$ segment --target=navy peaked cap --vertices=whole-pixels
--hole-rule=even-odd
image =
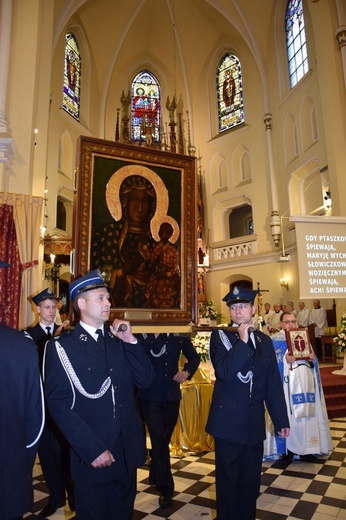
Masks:
[[[11,267],[11,264],[8,263],[1,260],[0,261],[0,268]]]
[[[226,303],[228,307],[232,304],[245,302],[246,303],[251,303],[253,304],[258,292],[257,290],[251,290],[240,287],[240,289],[236,285],[223,299]]]
[[[109,287],[104,280],[100,271],[97,269],[87,274],[72,282],[69,286],[69,295],[71,300],[74,300],[80,293],[99,288],[105,287],[109,291]]]
[[[32,297],[32,300],[36,306],[37,305],[40,304],[38,303],[46,299],[50,299],[58,301],[56,296],[50,288],[46,288],[36,295]]]

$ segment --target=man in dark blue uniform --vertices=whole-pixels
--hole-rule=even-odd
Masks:
[[[47,504],[38,515],[45,518],[54,514],[57,509],[65,505],[67,496],[70,509],[74,511],[74,486],[70,474],[70,469],[69,446],[61,432],[49,414],[46,410],[46,417],[45,426],[39,444],[38,453],[43,475],[49,491],[49,499]],[[35,325],[26,329],[27,332],[36,344],[39,356],[40,368],[42,371],[42,365],[45,345],[49,338],[61,333],[65,326],[55,324],[57,305],[58,299],[50,288],[45,288],[39,293],[31,298],[35,305],[39,320]]]
[[[42,430],[44,421],[43,404],[43,395],[36,348],[31,339],[27,338],[21,332],[11,329],[0,322],[0,520],[16,520],[31,509],[33,502],[32,472],[37,450],[37,446]],[[0,261],[0,267],[11,267],[7,263]]]
[[[235,325],[235,331],[216,330],[212,332],[210,343],[210,357],[215,370],[216,379],[211,407],[206,427],[206,431],[215,437],[216,492],[218,520],[256,520],[256,501],[259,493],[264,440],[266,436],[265,423],[265,404],[271,417],[278,435],[284,438],[289,435],[289,424],[283,390],[274,350],[270,337],[252,328],[252,317],[256,311],[254,300],[258,292],[236,287],[223,298],[229,308],[232,321]]]
[[[36,344],[38,350],[41,367],[42,363],[45,345],[49,338],[58,334],[63,330],[64,326],[55,323],[57,304],[58,299],[50,288],[46,288],[31,298],[36,308],[39,319],[37,323],[33,326],[28,327],[26,331],[32,338]]]
[[[109,330],[104,324],[109,318],[110,310],[109,291],[99,271],[95,270],[71,283],[69,291],[71,300],[81,319],[74,329],[47,342],[44,364],[46,399],[50,413],[70,444],[72,477],[75,483],[77,518],[84,520],[132,520],[134,502],[136,493],[136,469],[144,464],[146,458],[145,435],[143,424],[138,414],[135,396],[136,387],[143,388],[151,385],[154,375],[150,361],[139,341],[133,336],[129,322],[115,320]]]
[[[181,397],[180,384],[186,380],[191,378],[199,366],[200,359],[189,338],[170,334],[155,334],[145,335],[144,343],[145,349],[149,356],[155,372],[155,381],[151,387],[138,390],[138,397],[141,414],[148,428],[152,447],[149,480],[150,484],[155,486],[160,493],[159,503],[162,508],[166,508],[170,506],[174,488],[174,483],[170,467],[170,456],[169,445],[174,428],[177,422]],[[184,366],[179,370],[179,361],[181,353],[186,359]]]

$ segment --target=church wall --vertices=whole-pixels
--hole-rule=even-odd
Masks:
[[[316,59],[319,72],[319,82],[321,94],[321,106],[326,143],[327,160],[333,201],[333,216],[346,215],[346,205],[344,201],[344,195],[346,188],[346,178],[344,174],[346,161],[346,148],[345,144],[346,128],[346,112],[345,81],[343,75],[341,50],[335,34],[340,27],[345,25],[345,20],[338,20],[335,6],[336,2],[318,2],[318,10],[311,10],[313,25],[316,36]]]
[[[244,44],[238,50],[237,56],[241,59],[243,76],[245,115],[245,124],[216,136],[212,133],[215,126],[212,121],[217,119],[217,110],[216,99],[210,96],[210,113],[196,109],[196,142],[205,144],[202,149],[202,159],[201,164],[205,179],[206,213],[206,225],[209,232],[209,241],[213,242],[229,238],[228,229],[223,229],[220,234],[220,222],[214,221],[213,216],[216,207],[221,203],[230,208],[239,197],[245,197],[252,203],[255,233],[258,237],[258,251],[264,251],[271,247],[267,230],[262,224],[267,219],[271,211],[269,193],[267,189],[268,177],[268,166],[265,127],[263,121],[264,110],[263,103],[263,93],[258,68],[251,54]],[[215,88],[215,77],[218,60],[214,59],[209,74],[207,87],[205,91],[201,89],[194,99],[196,107],[204,105],[206,92]],[[237,174],[240,164],[239,148],[248,153],[251,170],[251,178],[241,182]],[[224,160],[226,164],[227,178],[227,186],[220,190],[215,188],[217,184],[216,177],[220,160]],[[223,56],[227,52],[234,51],[230,45],[228,49],[224,47]],[[261,198],[261,205],[256,203]]]
[[[92,51],[89,47],[79,17],[73,17],[62,31],[57,41],[53,58],[51,92],[51,103],[49,117],[49,152],[47,160],[47,184],[49,188],[47,196],[47,210],[48,216],[47,233],[51,235],[56,231],[55,222],[57,195],[62,186],[67,187],[64,191],[73,201],[73,189],[75,185],[75,170],[77,163],[77,147],[78,139],[82,135],[99,137],[100,105],[99,89],[95,64]],[[71,31],[76,37],[83,59],[81,73],[81,116],[79,122],[69,115],[62,107],[62,100],[64,65],[65,34]],[[66,131],[71,142],[71,147],[59,147],[62,136]],[[59,169],[59,164],[72,164],[68,171]],[[66,159],[59,157],[60,152],[71,154],[72,147],[72,156]]]
[[[50,3],[34,0],[30,3],[23,0],[13,2],[9,76],[7,97],[8,101],[8,112],[9,130],[14,140],[14,146],[10,166],[6,173],[5,191],[43,196],[43,190],[47,149],[47,138],[50,76],[51,62],[50,52],[51,48],[51,33],[53,21],[53,8]],[[40,132],[35,135],[35,127]]]
[[[207,224],[209,242],[222,241],[229,239],[228,221],[225,214],[228,208],[248,200],[252,205],[254,224],[254,232],[257,238],[257,253],[263,255],[270,254],[275,248],[270,235],[270,216],[272,209],[269,177],[268,156],[265,126],[263,120],[265,112],[263,85],[258,65],[243,41],[239,46],[237,55],[241,60],[243,73],[245,125],[231,130],[208,141],[206,133],[210,128],[206,120],[196,127],[200,128],[201,142],[205,138],[207,142],[203,152],[202,167],[205,172],[205,185]],[[247,278],[253,281],[253,287],[257,289],[257,281],[261,287],[270,289],[271,299],[279,301],[285,297],[280,287],[281,267],[270,258],[263,263],[252,258],[251,264],[246,257],[243,262],[239,258],[221,267],[214,262],[210,252],[211,267],[206,276],[206,290],[208,299],[213,299],[224,316],[229,316],[227,307],[221,302],[222,298],[228,291],[229,284],[236,280]],[[236,171],[239,160],[238,152],[239,148],[248,152],[251,166],[251,179],[240,181]],[[218,158],[224,158],[227,168],[227,187],[220,190],[213,189],[213,177],[217,172]],[[209,89],[214,88],[216,64],[213,71],[211,66]],[[210,101],[210,119],[216,118],[216,99],[213,106]],[[290,293],[295,297],[295,291],[293,286]],[[197,101],[202,104],[202,93]],[[224,208],[220,213],[220,205]]]
[[[165,106],[166,96],[172,97],[176,88],[179,105],[185,119],[189,110],[192,142],[195,146],[204,181],[204,204],[207,237],[210,242],[228,239],[227,212],[233,204],[252,203],[257,249],[254,263],[216,265],[212,258],[206,281],[207,296],[220,305],[223,290],[233,277],[247,276],[263,287],[270,286],[273,299],[288,298],[298,302],[294,231],[289,231],[286,221],[284,239],[293,260],[283,265],[275,261],[281,250],[273,245],[270,226],[273,194],[270,182],[267,134],[263,119],[268,111],[272,117],[273,163],[280,216],[312,209],[310,200],[304,204],[304,184],[321,169],[321,186],[329,178],[333,201],[332,216],[345,215],[346,178],[344,171],[346,162],[345,91],[341,54],[335,32],[342,23],[338,18],[334,2],[304,2],[311,71],[294,90],[290,90],[288,82],[285,43],[282,18],[287,1],[267,2],[269,17],[260,31],[254,21],[255,11],[250,11],[246,3],[243,7],[249,33],[235,13],[235,5],[224,7],[227,16],[222,16],[222,8],[209,19],[210,7],[203,4],[203,13],[191,20],[182,16],[183,5],[178,5],[176,14],[180,21],[174,57],[172,25],[158,24],[156,10],[152,11],[151,31],[138,19],[128,32],[124,22],[133,5],[122,6],[110,29],[104,30],[105,20],[96,19],[95,13],[100,12],[98,2],[89,2],[61,26],[60,34],[54,34],[60,22],[57,3],[40,0],[17,0],[13,5],[10,71],[8,90],[8,112],[9,128],[16,144],[4,190],[22,193],[44,194],[45,182],[48,176],[48,233],[54,232],[57,190],[63,185],[73,189],[75,152],[78,136],[85,135],[114,139],[116,115],[122,90],[128,88],[134,75],[146,65],[157,76],[162,86],[162,106],[163,122],[168,121],[168,113]],[[245,109],[245,125],[219,136],[217,130],[215,75],[218,61],[226,51],[235,52],[242,62]],[[79,124],[61,109],[65,32],[70,29],[75,32],[83,54],[82,85],[82,118]],[[70,141],[74,154],[73,161],[61,159],[59,145],[63,134],[65,143]],[[242,152],[247,154],[251,178],[240,180]],[[287,120],[296,132],[297,157],[284,129]],[[289,291],[278,285],[284,269],[293,273]],[[314,112],[316,139],[309,142],[309,116]],[[65,164],[72,164],[69,171],[58,171],[59,162]],[[197,29],[198,37],[191,38],[192,20]],[[217,187],[219,173],[226,182]],[[67,146],[63,153],[71,154],[71,148]],[[185,138],[187,138],[187,124],[185,120]],[[40,130],[35,139],[34,128]],[[314,198],[319,191],[315,185]]]
[[[290,216],[292,212],[292,202],[289,197],[289,184],[294,173],[314,158],[321,169],[326,163],[326,155],[321,107],[321,102],[318,78],[318,71],[314,60],[315,52],[314,35],[309,15],[309,9],[307,9],[305,18],[310,71],[295,88],[289,90],[289,84],[285,36],[283,24],[279,24],[279,17],[285,16],[282,8],[277,14],[277,18],[274,22],[275,24],[271,33],[272,37],[269,41],[269,49],[268,60],[273,63],[273,67],[268,68],[269,78],[268,84],[272,111],[273,140],[275,172],[277,179],[279,206],[281,215]],[[310,98],[315,110],[317,125],[317,140],[307,148],[305,145],[303,129],[312,125],[307,115],[302,113],[302,109],[306,97]],[[286,155],[290,145],[288,141],[289,135],[285,134],[285,126],[288,116],[294,123],[297,148],[297,153],[295,157]],[[284,238],[290,239],[287,233]],[[295,193],[295,197],[299,194]]]
[[[240,261],[235,262],[237,265],[232,269],[217,270],[213,269],[208,273],[206,287],[206,291],[208,295],[208,299],[213,299],[217,307],[225,318],[229,319],[229,313],[227,307],[222,300],[229,290],[229,285],[238,280],[248,279],[252,281],[254,290],[260,283],[260,289],[268,291],[263,293],[263,303],[268,302],[272,304],[279,302],[283,304],[289,300],[293,301],[298,308],[299,295],[298,286],[299,281],[297,277],[297,261],[296,256],[292,256],[292,262],[280,263],[273,259],[265,260],[260,264],[257,265],[244,261],[242,266]],[[289,286],[288,290],[280,285],[280,278],[285,278],[288,282]],[[306,306],[311,307],[308,301]]]
[[[325,136],[325,111],[330,118],[330,100],[321,95],[321,75],[323,75],[322,85],[328,77],[328,63],[321,72],[320,59],[316,55],[314,38],[320,38],[316,49],[322,52],[321,35],[312,28],[309,13],[307,19],[307,28],[309,32],[309,53],[312,71],[291,92],[288,88],[282,98],[280,86],[287,78],[278,77],[279,72],[285,69],[287,60],[284,39],[279,46],[275,45],[274,30],[268,42],[268,80],[270,105],[272,116],[272,125],[274,168],[278,188],[279,214],[287,216],[291,215],[292,203],[290,195],[296,198],[303,194],[298,192],[290,192],[289,185],[296,170],[303,169],[305,175],[309,175],[309,168],[316,168],[316,163],[322,169],[336,155],[341,155],[345,149],[343,145],[342,153],[338,148],[330,158],[329,149],[334,148],[335,136],[332,132]],[[222,271],[215,271],[213,265],[208,273],[206,288],[208,296],[220,303],[224,291],[225,295],[229,283],[246,275],[253,280],[255,289],[258,280],[262,288],[267,285],[271,289],[269,301],[277,300],[282,302],[291,299],[297,304],[299,297],[299,275],[294,255],[292,255],[292,262],[282,264],[272,260],[267,266],[257,265],[245,266],[241,268],[232,266],[230,259],[229,268]],[[259,251],[268,251],[275,249],[271,240],[268,220],[266,216],[270,210],[270,196],[268,179],[265,174],[266,164],[266,152],[265,143],[261,138],[260,128],[256,134],[251,127],[248,133],[255,138],[260,152],[252,163],[261,171],[262,189],[260,184],[244,187],[229,190],[233,197],[242,189],[253,195],[255,230],[256,235],[258,233],[258,220],[261,224],[260,236],[267,234],[267,241],[262,250],[259,236]],[[307,96],[311,97],[315,111],[318,139],[308,147],[304,147],[304,134],[303,127],[307,128],[307,121],[301,119],[305,116],[302,109]],[[293,116],[297,131],[298,156],[287,163],[285,159],[285,142],[283,128],[287,115]],[[225,192],[208,195],[208,186],[206,182],[207,201],[209,221],[211,209],[227,198]],[[285,245],[295,248],[294,233],[285,232]],[[289,291],[280,287],[280,277],[291,278]],[[224,138],[228,151],[234,148],[235,137],[231,135],[229,140]],[[257,84],[256,68],[251,66],[251,85]],[[330,174],[330,163],[328,170],[321,175],[321,187]],[[334,49],[335,57],[340,69],[341,61],[338,49]],[[328,309],[332,306],[332,300],[320,300]],[[345,133],[343,128],[336,140],[341,139],[344,143]],[[251,99],[256,99],[256,94],[251,90]],[[253,143],[250,137],[250,150],[253,151]],[[211,149],[215,143],[211,142],[207,147]],[[337,95],[335,105],[340,107]],[[336,206],[336,214],[339,214],[337,201]],[[246,110],[247,122],[249,112]],[[261,159],[264,164],[258,165]],[[230,154],[225,152],[227,158]],[[324,38],[330,38],[330,34]],[[311,307],[310,302],[306,304]]]

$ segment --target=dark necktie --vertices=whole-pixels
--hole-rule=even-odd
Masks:
[[[46,330],[47,331],[46,334],[49,339],[50,338],[52,337],[50,326],[49,328],[47,325]]]
[[[253,342],[249,334],[249,338],[247,343],[249,347],[250,346],[253,350],[256,350]]]
[[[101,346],[104,351],[105,349],[105,342],[102,330],[100,329],[96,329],[96,333],[98,336],[97,343]]]

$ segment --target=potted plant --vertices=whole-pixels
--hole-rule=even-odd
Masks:
[[[202,369],[207,376],[209,381],[215,381],[215,373],[212,364],[210,360],[209,355],[210,332],[198,332],[191,340],[193,345],[200,356],[201,361],[199,369]]]
[[[216,325],[217,321],[218,318],[222,317],[221,313],[218,312],[214,304],[214,300],[208,300],[204,302],[204,304],[203,309],[201,313],[201,318],[206,321],[203,323],[206,324],[209,322],[210,326]]]
[[[200,356],[201,362],[205,362],[209,361],[209,346],[210,336],[209,334],[201,333],[197,333],[193,339],[192,338],[192,342],[197,352]]]

